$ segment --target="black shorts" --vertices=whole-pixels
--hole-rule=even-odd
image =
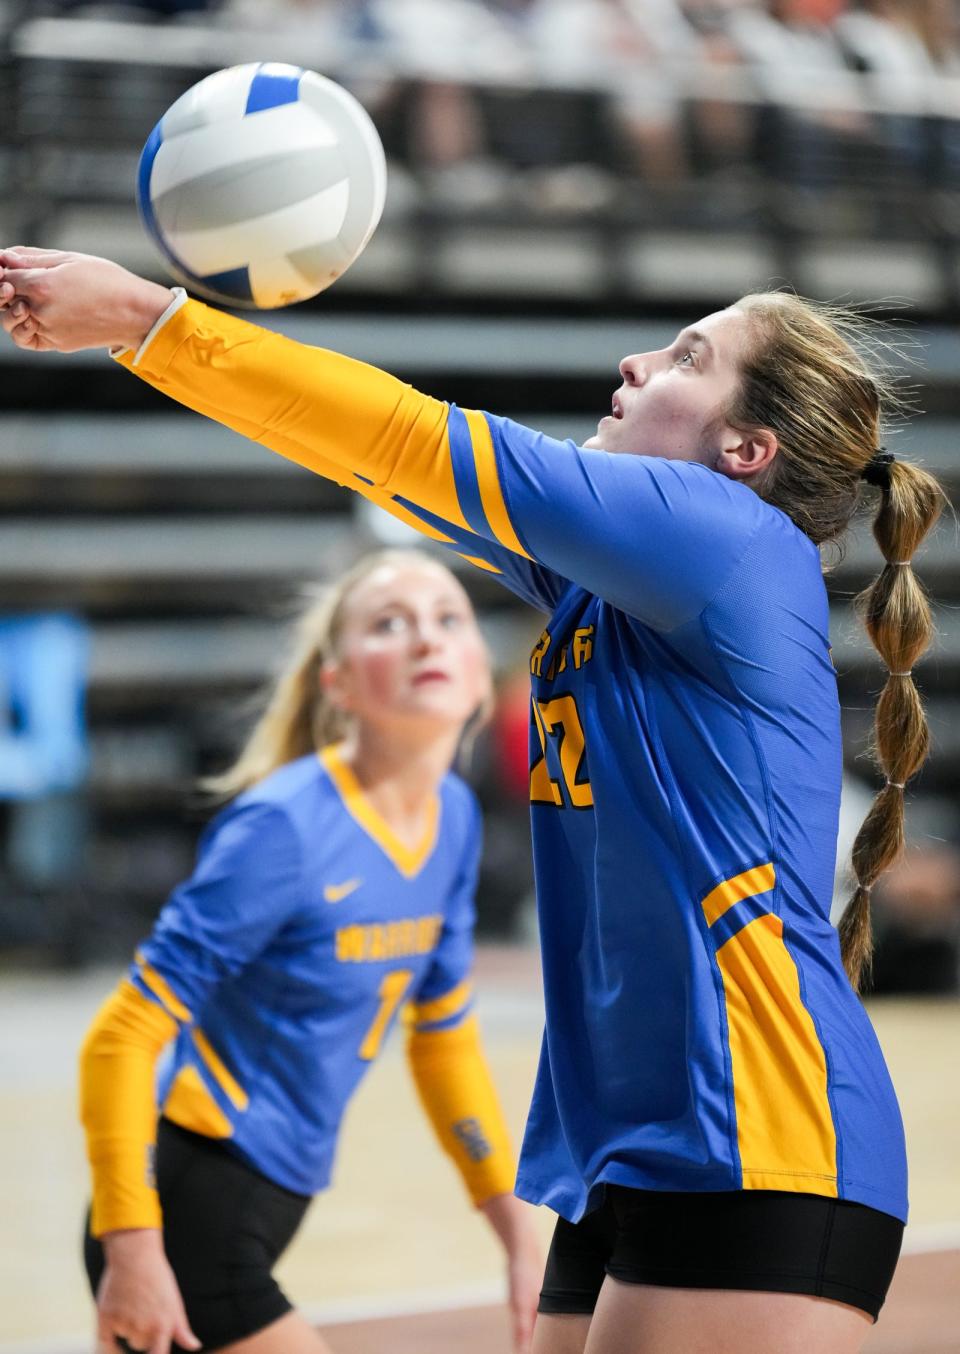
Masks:
[[[863,1310],[876,1319],[893,1276],[902,1243],[903,1224],[891,1216],[860,1204],[813,1195],[775,1191],[738,1191],[719,1193],[658,1192],[606,1185],[602,1205],[575,1225],[559,1218],[547,1260],[539,1312],[592,1314],[606,1274],[621,1282],[683,1288],[768,1291],[807,1294],[839,1301]]]
[[[291,1304],[272,1276],[272,1269],[299,1226],[311,1199],[280,1187],[241,1161],[221,1142],[189,1132],[161,1118],[158,1128],[156,1167],[166,1253],[178,1282],[190,1324],[205,1350],[214,1350],[256,1333],[291,1310]],[[95,1295],[105,1266],[102,1244],[90,1235],[88,1224],[84,1248],[86,1268]]]

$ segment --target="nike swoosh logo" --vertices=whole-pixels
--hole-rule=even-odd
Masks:
[[[338,885],[326,885],[323,890],[323,896],[326,902],[334,904],[339,902],[359,888],[364,881],[360,878],[354,878]]]

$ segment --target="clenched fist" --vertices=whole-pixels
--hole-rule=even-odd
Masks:
[[[18,346],[39,351],[73,352],[93,348],[138,348],[172,298],[169,289],[136,276],[111,261],[83,254],[18,246],[0,251],[0,323]]]

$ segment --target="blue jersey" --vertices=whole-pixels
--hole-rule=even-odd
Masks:
[[[288,764],[229,804],[204,831],[195,872],[171,896],[130,972],[135,987],[176,1019],[181,1027],[159,1087],[162,1113],[188,1129],[223,1139],[255,1168],[292,1192],[312,1194],[329,1182],[339,1125],[348,1100],[380,1048],[402,1004],[409,1003],[419,1030],[443,1030],[460,1024],[470,1011],[474,893],[480,843],[479,813],[472,792],[453,774],[444,778],[424,842],[414,851],[399,841],[365,798],[334,748]]]
[[[903,1125],[877,1040],[842,967],[837,934],[829,922],[842,767],[838,695],[828,642],[828,605],[817,548],[789,519],[747,487],[699,464],[578,448],[494,416],[449,407],[349,358],[299,345],[191,302],[169,316],[142,353],[120,359],[160,390],[377,501],[487,570],[551,616],[531,655],[531,796],[546,1005],[546,1032],[519,1170],[518,1192],[575,1220],[597,1203],[604,1182],[661,1190],[777,1189],[855,1200],[905,1219],[906,1179]]]
[[[586,450],[553,441],[507,420],[487,416],[503,510],[520,551],[503,551],[504,524],[483,531],[493,549],[445,524],[455,549],[484,557],[514,590],[552,614],[531,655],[530,793],[547,1022],[518,1176],[517,1193],[575,1220],[596,1205],[603,1182],[665,1190],[777,1189],[840,1196],[906,1218],[906,1161],[901,1117],[876,1036],[846,977],[830,917],[842,771],[840,711],[828,635],[828,604],[817,547],[789,519],[746,487],[699,464]],[[478,479],[477,424],[450,410],[451,462],[464,500]]]

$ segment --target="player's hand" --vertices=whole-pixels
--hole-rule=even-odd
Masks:
[[[542,1253],[533,1227],[529,1207],[510,1193],[493,1196],[482,1206],[482,1210],[504,1246],[507,1256],[508,1302],[511,1317],[512,1339],[515,1354],[529,1354],[544,1271]]]
[[[171,299],[170,289],[140,278],[108,260],[88,255],[18,246],[0,251],[0,322],[17,346],[38,351],[72,352],[92,348],[138,348]]]
[[[147,1351],[151,1354],[169,1354],[172,1342],[186,1349],[200,1349],[200,1342],[191,1330],[176,1280],[163,1249],[161,1233],[153,1228],[109,1232],[102,1237],[107,1264],[97,1294],[97,1326],[98,1354],[114,1354],[119,1348],[115,1337],[123,1337],[132,1349]]]

